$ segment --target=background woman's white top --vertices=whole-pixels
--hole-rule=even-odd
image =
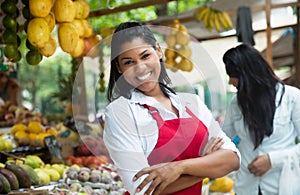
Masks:
[[[280,106],[278,106],[283,87],[281,84],[277,84],[276,104],[277,106],[273,122],[273,134],[269,137],[265,137],[262,143],[258,148],[254,150],[254,146],[249,136],[248,130],[245,126],[243,117],[238,105],[236,96],[233,97],[232,101],[227,110],[222,126],[222,128],[231,138],[237,135],[240,139],[238,146],[242,156],[242,161],[240,169],[235,175],[235,192],[239,195],[258,195],[258,187],[259,185],[263,194],[273,195],[278,194],[279,182],[280,175],[283,164],[287,159],[291,147],[295,146],[295,137],[300,134],[300,90],[294,87],[285,85],[285,92],[282,98]],[[271,169],[261,177],[257,177],[250,173],[247,168],[248,164],[255,159],[256,156],[265,154],[268,153],[271,161]],[[296,146],[300,149],[300,145]]]
[[[130,100],[121,97],[114,101],[106,108],[105,117],[105,126],[103,138],[112,159],[117,167],[123,182],[131,194],[135,194],[136,188],[146,176],[142,177],[138,181],[133,183],[132,179],[135,174],[142,169],[149,166],[147,158],[156,145],[158,137],[158,129],[156,121],[152,117],[148,110],[141,105],[145,104],[157,108],[160,114],[164,120],[175,119],[177,116],[160,105],[154,98],[146,96],[134,90]],[[191,117],[186,113],[185,106],[186,106],[205,124],[209,132],[209,138],[214,137],[222,137],[225,142],[222,148],[229,149],[239,153],[236,147],[220,128],[219,124],[214,119],[210,111],[200,99],[199,97],[193,94],[177,94],[169,93],[173,105],[178,109],[180,118],[184,118]],[[143,191],[138,194],[142,194],[145,192]]]

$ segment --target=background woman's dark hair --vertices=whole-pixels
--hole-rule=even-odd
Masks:
[[[248,127],[250,135],[256,149],[261,143],[265,136],[270,136],[273,132],[273,121],[276,108],[276,104],[275,100],[276,96],[276,84],[281,81],[275,74],[267,62],[260,53],[260,52],[250,45],[242,44],[238,46],[230,49],[224,54],[223,59],[227,74],[231,77],[239,78],[237,96],[238,104],[244,117],[244,121]],[[281,96],[282,97],[284,90]]]
[[[126,22],[120,24],[116,29],[113,35],[111,45],[111,65],[110,76],[108,86],[107,98],[109,102],[114,100],[121,96],[128,98],[130,97],[130,93],[133,88],[128,82],[127,83],[121,73],[119,73],[117,66],[118,61],[118,57],[120,54],[122,45],[133,40],[135,38],[140,38],[145,41],[145,43],[151,44],[155,50],[157,42],[151,30],[145,25],[141,23],[137,22]],[[161,58],[161,72],[159,78],[159,82],[161,89],[165,92],[166,88],[174,92],[174,91],[170,89],[167,85],[171,84],[171,81],[167,74],[164,64]]]

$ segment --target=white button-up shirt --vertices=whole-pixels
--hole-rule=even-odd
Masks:
[[[118,169],[118,171],[127,190],[132,194],[143,194],[147,187],[139,193],[136,193],[136,189],[146,176],[142,177],[137,181],[133,183],[132,179],[135,174],[142,169],[149,166],[147,158],[156,145],[158,137],[158,129],[157,124],[148,110],[141,105],[146,104],[156,108],[164,120],[168,120],[178,118],[175,114],[169,111],[153,98],[146,96],[134,90],[130,99],[128,99],[121,97],[109,104],[105,112],[105,125],[103,137],[105,145],[108,149],[111,158]],[[192,94],[177,94],[169,93],[172,104],[178,109],[180,119],[190,117],[185,108],[186,105],[204,124],[208,129],[209,135],[209,139],[212,137],[222,137],[225,142],[222,148],[233,150],[239,154],[238,150],[228,137],[224,134],[219,125],[214,119],[210,111],[200,99],[199,96]]]
[[[281,84],[277,84],[276,103],[277,107],[276,109],[273,122],[273,132],[271,136],[263,139],[262,143],[258,148],[254,150],[254,145],[251,140],[247,129],[245,126],[243,117],[238,105],[236,96],[234,96],[227,110],[222,126],[222,128],[226,133],[230,137],[238,136],[240,139],[238,147],[242,156],[242,161],[240,169],[235,175],[235,186],[234,188],[237,195],[258,195],[258,187],[260,186],[262,193],[268,195],[277,195],[278,193],[280,175],[283,164],[287,159],[287,155],[291,152],[291,147],[294,146],[294,150],[300,147],[300,145],[295,146],[295,137],[300,134],[300,90],[291,86],[285,85],[285,92],[282,98],[280,106],[278,106],[281,96],[283,88]],[[261,177],[255,176],[248,171],[247,166],[254,160],[257,155],[269,154],[271,165],[271,169]]]

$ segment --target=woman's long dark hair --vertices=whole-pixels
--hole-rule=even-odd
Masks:
[[[112,37],[111,50],[111,65],[110,76],[108,86],[107,98],[109,102],[111,102],[121,96],[126,98],[130,98],[131,90],[135,88],[127,82],[122,75],[118,70],[118,56],[120,55],[122,44],[129,42],[136,38],[140,38],[146,43],[151,44],[155,50],[157,46],[157,41],[154,36],[151,30],[145,25],[141,23],[137,22],[126,22],[120,24],[116,29]],[[164,63],[162,58],[160,61],[161,67],[161,72],[158,81],[163,92],[166,93],[166,89],[171,90],[169,91],[175,92],[167,85],[171,84],[171,80],[167,74]]]
[[[237,96],[238,104],[244,117],[244,121],[248,127],[250,135],[256,149],[261,144],[265,136],[270,136],[273,132],[273,121],[276,108],[276,84],[281,81],[275,74],[267,62],[260,53],[260,52],[250,45],[242,44],[238,46],[230,49],[224,54],[223,59],[227,74],[231,77],[239,78]],[[282,97],[284,90],[281,96]]]

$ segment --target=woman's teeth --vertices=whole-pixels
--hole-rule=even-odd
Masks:
[[[153,73],[149,72],[148,74],[141,76],[136,77],[140,80],[144,80],[148,79],[151,75]]]

